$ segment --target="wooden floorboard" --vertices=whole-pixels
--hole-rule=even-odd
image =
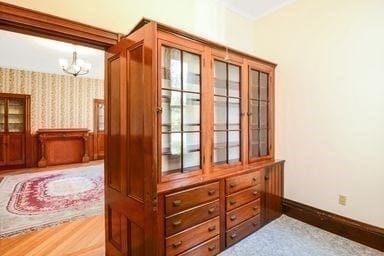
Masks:
[[[0,240],[0,255],[5,256],[100,256],[105,255],[104,226],[104,216],[97,216],[95,217],[91,217],[45,229],[38,231]]]

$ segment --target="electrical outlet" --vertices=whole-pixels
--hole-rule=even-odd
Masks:
[[[347,197],[343,195],[339,195],[339,204],[345,206],[346,206]]]

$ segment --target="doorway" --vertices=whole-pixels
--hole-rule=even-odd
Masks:
[[[104,91],[104,51],[78,45],[4,30],[0,30],[0,130],[0,255],[61,255],[91,252],[96,255],[105,255],[104,234]],[[74,63],[85,68],[77,70],[70,66]],[[77,64],[73,59],[77,55]]]

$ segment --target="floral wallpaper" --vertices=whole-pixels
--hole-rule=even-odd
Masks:
[[[38,129],[43,128],[87,128],[93,131],[93,99],[103,99],[104,89],[104,82],[103,80],[65,75],[50,74],[30,71],[5,68],[0,67],[0,93],[10,93],[31,94],[31,131],[34,132]]]

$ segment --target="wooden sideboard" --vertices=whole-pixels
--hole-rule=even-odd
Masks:
[[[41,158],[38,162],[38,167],[44,167],[54,165],[87,162],[90,160],[88,152],[88,145],[89,129],[39,129],[37,133],[40,149],[40,154]]]

